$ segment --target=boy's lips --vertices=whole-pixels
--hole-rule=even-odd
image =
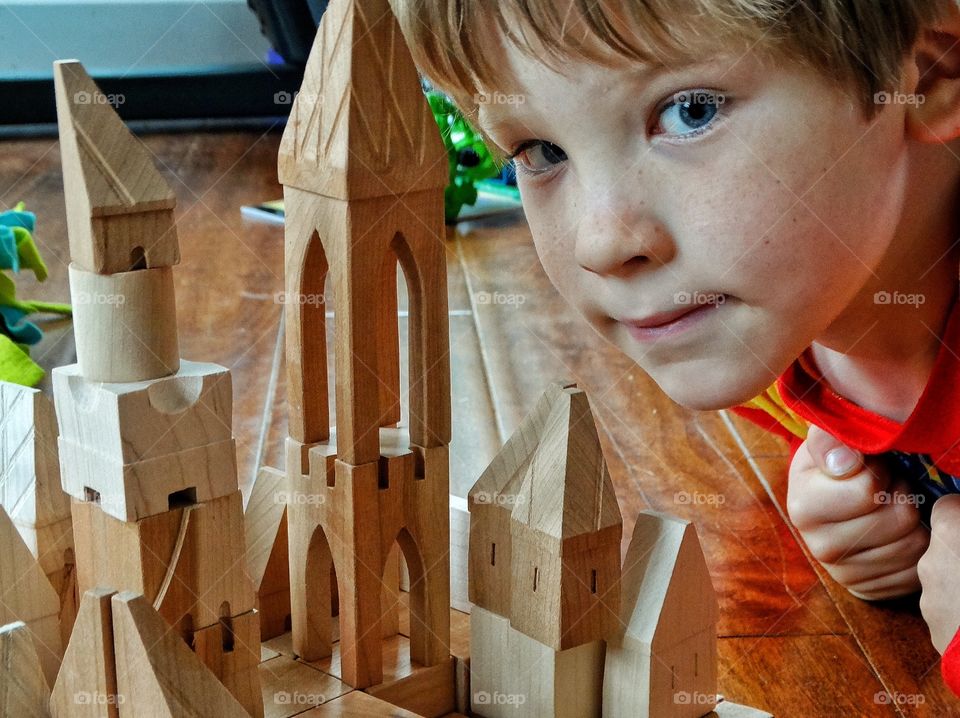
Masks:
[[[696,323],[707,314],[709,310],[715,309],[722,303],[706,303],[681,308],[676,310],[654,314],[638,319],[627,319],[619,321],[636,341],[648,341],[675,334],[683,331]]]
[[[654,314],[642,319],[629,320],[624,320],[623,323],[639,328],[654,328],[666,325],[699,308],[698,306],[690,306],[675,310]]]

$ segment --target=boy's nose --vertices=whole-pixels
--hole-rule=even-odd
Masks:
[[[621,214],[605,208],[589,213],[583,217],[578,230],[575,251],[575,258],[578,264],[586,270],[599,275],[626,276],[642,268],[666,264],[675,256],[676,248],[670,233],[658,220],[649,217],[641,218],[630,212]]]

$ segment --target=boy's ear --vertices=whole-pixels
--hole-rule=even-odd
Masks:
[[[960,137],[960,10],[955,3],[949,3],[949,9],[932,25],[922,28],[906,64],[904,76],[904,91],[908,98],[906,117],[907,129],[910,136],[919,141],[933,143],[945,143]]]

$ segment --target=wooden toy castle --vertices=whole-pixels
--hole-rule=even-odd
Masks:
[[[229,370],[179,357],[173,274],[180,257],[171,189],[77,61],[54,64],[71,258],[70,283],[75,315],[77,364],[53,370],[55,408],[38,390],[0,384],[0,716],[272,718],[339,716],[586,716],[690,718],[708,715],[763,715],[716,698],[716,601],[694,529],[687,523],[652,513],[641,514],[623,565],[620,559],[621,517],[587,397],[574,384],[553,383],[469,493],[469,575],[470,617],[451,607],[449,495],[450,387],[443,194],[448,177],[448,159],[388,0],[333,0],[324,16],[281,145],[278,167],[286,203],[285,290],[289,420],[285,471],[262,467],[245,507],[238,487]],[[409,295],[409,401],[401,405],[397,295],[398,266]],[[331,412],[325,324],[327,303],[333,306],[335,387]],[[470,627],[470,656],[453,653],[453,621]],[[330,302],[298,301],[310,295],[333,296]]]

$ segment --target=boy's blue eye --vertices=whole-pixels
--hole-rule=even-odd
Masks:
[[[564,150],[557,145],[541,140],[531,140],[522,144],[513,154],[511,158],[521,170],[529,173],[536,174],[548,171],[557,165],[567,160],[567,156]]]
[[[709,90],[691,90],[675,94],[670,102],[660,110],[659,120],[656,133],[677,136],[694,135],[698,134],[713,121],[718,114],[725,99],[723,95]]]

